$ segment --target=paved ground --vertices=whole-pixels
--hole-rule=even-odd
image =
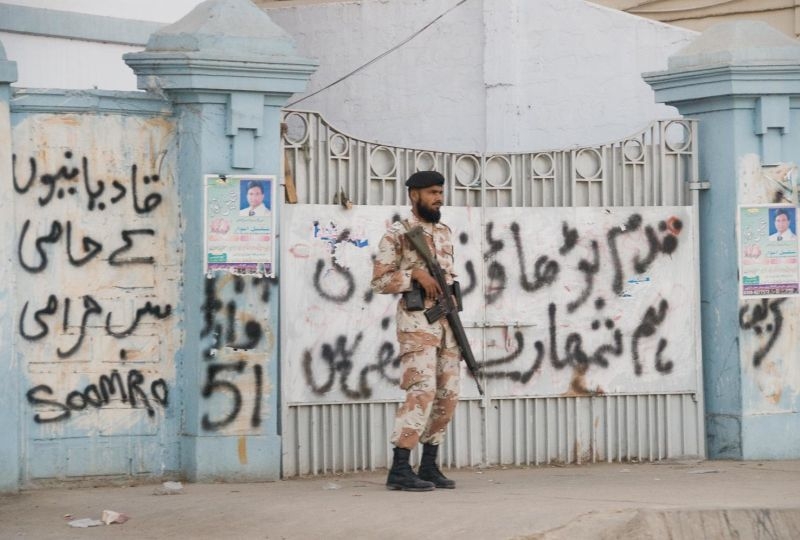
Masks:
[[[766,462],[707,461],[703,462],[666,462],[655,464],[598,464],[578,466],[454,470],[447,473],[459,483],[457,489],[412,494],[384,489],[385,472],[251,484],[184,484],[181,494],[159,495],[161,484],[116,487],[37,489],[0,497],[0,538],[70,539],[123,538],[385,539],[572,539],[668,538],[672,540],[706,538],[769,539],[800,538],[800,461]],[[69,519],[100,518],[104,509],[122,512],[131,517],[126,523],[79,529],[68,526]]]

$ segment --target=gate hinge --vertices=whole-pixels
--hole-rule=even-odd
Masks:
[[[693,182],[689,182],[687,187],[691,190],[707,190],[711,188],[711,183],[707,181],[697,181]]]

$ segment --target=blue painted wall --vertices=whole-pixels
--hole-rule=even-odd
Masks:
[[[753,367],[754,337],[740,324],[740,310],[751,310],[759,300],[738,300],[739,279],[736,222],[738,204],[771,203],[776,199],[754,200],[753,187],[739,188],[749,169],[745,166],[753,161],[758,169],[781,162],[800,164],[800,44],[763,23],[741,22],[715,25],[670,59],[667,71],[645,75],[645,79],[656,91],[656,100],[676,106],[684,116],[700,119],[700,180],[710,182],[711,188],[700,196],[701,240],[701,286],[704,382],[709,457],[715,458],[756,459],[800,457],[800,449],[794,429],[798,421],[797,399],[800,394],[800,378],[793,366],[800,362],[800,328],[787,322],[800,318],[798,299],[783,300],[777,305],[787,323],[769,354],[768,362]],[[787,404],[782,408],[769,405],[774,393],[767,395],[762,379],[769,368],[779,380]]]
[[[0,409],[3,413],[0,417],[0,457],[0,492],[15,489],[19,481],[19,463],[20,459],[19,430],[20,415],[19,408],[19,367],[14,349],[13,298],[15,287],[15,277],[12,264],[14,249],[14,235],[13,188],[7,180],[11,177],[12,165],[12,150],[9,144],[0,144],[0,179],[6,179],[0,182],[0,261]],[[11,141],[11,131],[9,103],[11,93],[10,86],[17,78],[15,62],[7,60],[2,43],[0,43],[0,141]]]
[[[0,170],[6,172],[1,205],[8,210],[0,223],[6,259],[0,293],[6,315],[0,324],[1,360],[0,405],[4,410],[0,490],[12,490],[30,481],[91,476],[145,476],[238,480],[275,480],[281,476],[278,338],[278,280],[203,273],[205,212],[203,174],[271,174],[281,181],[281,108],[290,95],[302,90],[316,63],[294,54],[292,40],[247,0],[222,0],[203,3],[182,20],[155,33],[145,51],[125,57],[148,93],[19,90],[12,96],[7,83],[14,80],[14,66],[0,55],[0,132],[15,136],[13,145],[0,148]],[[120,373],[124,382],[132,371],[134,391],[123,395],[117,386],[106,401],[101,378]],[[120,228],[133,235],[132,246],[117,255],[125,264],[115,265],[114,247],[125,246]],[[14,323],[24,318],[25,336],[12,348],[18,329]],[[17,154],[18,181],[12,182],[12,149]],[[278,189],[272,211],[279,213],[283,192]],[[42,270],[33,269],[31,261],[42,261]],[[61,354],[78,341],[73,353]]]
[[[180,353],[179,378],[188,397],[181,450],[185,473],[193,480],[274,480],[280,478],[281,446],[279,423],[278,280],[203,273],[205,209],[203,205],[204,175],[268,174],[281,178],[281,108],[292,93],[301,91],[317,64],[295,54],[292,40],[262,11],[246,0],[222,0],[201,4],[185,18],[154,33],[144,52],[125,55],[125,60],[137,74],[139,87],[167,95],[174,105],[178,121],[181,152],[178,163],[184,237],[184,279],[183,283],[185,344]],[[245,348],[237,345],[249,327],[259,338]],[[279,190],[272,209],[278,218],[283,192]]]

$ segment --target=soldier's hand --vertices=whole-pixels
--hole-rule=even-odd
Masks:
[[[418,282],[425,292],[427,298],[434,300],[438,298],[442,293],[438,283],[426,270],[417,268],[412,271],[411,277]]]

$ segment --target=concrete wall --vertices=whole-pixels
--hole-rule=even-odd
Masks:
[[[178,449],[182,398],[176,374],[176,355],[183,342],[180,291],[183,272],[176,170],[175,126],[166,103],[140,94],[106,93],[18,92],[12,100],[13,177],[4,180],[13,186],[13,268],[16,284],[13,300],[4,306],[16,322],[14,353],[23,401],[20,422],[25,480],[104,475],[162,475],[179,470]],[[95,108],[104,102],[103,115]]]
[[[505,2],[470,0],[456,7],[408,43],[335,86],[295,105],[320,112],[339,129],[358,137],[400,146],[465,151],[522,151],[610,141],[632,133],[652,119],[676,116],[675,110],[654,104],[652,93],[639,77],[640,72],[665,68],[667,56],[691,40],[695,33],[644,20],[576,0],[510,0]],[[270,17],[294,36],[300,49],[320,59],[320,68],[310,82],[307,94],[312,94],[407,38],[457,2],[412,0],[401,2],[353,2],[269,9]]]
[[[746,458],[797,459],[800,446],[800,342],[800,298],[775,297],[760,299],[744,299],[739,301],[739,326],[742,405],[742,433],[741,454]],[[774,180],[798,182],[797,166],[792,164],[762,166],[761,156],[757,153],[743,155],[737,162],[738,179],[737,202],[741,205],[773,204],[777,199],[785,203],[784,192]],[[785,258],[794,256],[796,262],[800,244],[779,247]],[[800,107],[795,107],[788,122],[800,122]],[[800,151],[789,150],[783,156],[800,159]],[[775,257],[775,250],[767,247],[763,256]],[[739,261],[740,275],[748,271]]]
[[[213,0],[175,25],[159,29],[155,49],[124,57],[139,77],[135,83],[151,92],[22,89],[12,92],[7,85],[17,79],[16,65],[0,47],[0,164],[3,174],[4,279],[0,291],[3,312],[0,405],[9,415],[0,423],[7,435],[0,443],[5,458],[0,464],[0,491],[29,482],[88,477],[145,476],[257,480],[278,479],[280,471],[277,377],[277,285],[264,277],[204,273],[204,174],[280,174],[280,109],[289,94],[301,90],[315,63],[291,54],[291,40],[251,3],[240,0]],[[178,38],[194,42],[190,61]],[[211,56],[213,72],[194,72]],[[216,47],[234,52],[219,60]],[[53,13],[36,12],[52,23]],[[91,19],[116,25],[119,20]]]
[[[710,190],[701,194],[701,276],[704,373],[708,443],[710,457],[755,459],[798,458],[799,408],[800,386],[795,367],[799,360],[798,297],[740,299],[738,287],[740,272],[735,220],[740,204],[786,202],[766,173],[780,163],[790,165],[800,163],[800,57],[800,44],[763,23],[745,21],[718,25],[707,30],[689,46],[670,58],[667,71],[645,75],[659,100],[677,106],[683,114],[699,119],[701,147],[699,178],[710,183]]]
[[[295,106],[320,112],[339,129],[358,137],[391,145],[459,151],[498,152],[541,150],[612,141],[635,132],[654,119],[678,116],[673,108],[654,103],[652,91],[639,77],[640,72],[664,69],[667,57],[692,39],[694,32],[634,17],[579,0],[468,0],[462,3],[455,0],[366,0],[268,8],[269,16],[295,39],[299,51],[320,61],[320,68],[310,81],[307,92],[294,96],[289,103],[322,89],[397,46],[402,46],[333,86]],[[135,89],[135,78],[117,60],[120,54],[144,45],[153,24],[125,20],[173,21],[198,2],[187,0],[175,3],[137,2],[138,10],[96,0],[54,3],[37,0],[11,0],[15,4],[103,15],[102,19],[70,21],[58,13],[57,35],[84,36],[92,42],[10,33],[40,14],[9,10],[10,22],[0,23],[0,35],[11,57],[20,63],[19,86],[73,88]]]

